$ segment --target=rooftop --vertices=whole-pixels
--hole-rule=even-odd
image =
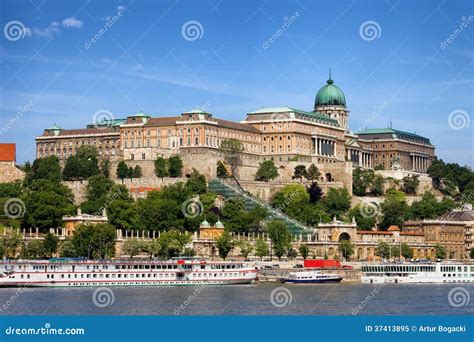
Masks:
[[[402,138],[407,137],[409,138],[423,140],[425,143],[430,144],[430,140],[429,139],[419,135],[415,133],[412,133],[391,128],[374,128],[372,129],[366,129],[360,132],[356,133],[358,135],[368,135],[385,134],[389,134],[394,138]]]
[[[316,118],[319,120],[324,121],[333,125],[339,126],[338,121],[325,115],[321,114],[317,112],[310,112],[302,110],[289,107],[264,107],[253,112],[249,112],[248,115],[262,114],[277,113],[295,113],[312,117]]]

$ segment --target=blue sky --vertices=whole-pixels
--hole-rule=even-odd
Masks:
[[[334,81],[345,93],[350,114],[350,127],[354,132],[364,128],[387,127],[391,119],[393,127],[426,136],[436,145],[438,156],[446,161],[474,166],[473,111],[474,67],[474,10],[470,1],[317,1],[313,0],[287,1],[181,1],[102,1],[0,0],[0,18],[3,34],[0,38],[0,142],[16,142],[18,163],[34,159],[34,137],[55,123],[64,128],[80,128],[93,121],[96,112],[107,109],[116,119],[141,110],[153,116],[173,116],[197,107],[206,109],[218,117],[237,121],[245,119],[245,113],[264,107],[288,106],[312,111],[315,93],[327,80],[330,66]]]

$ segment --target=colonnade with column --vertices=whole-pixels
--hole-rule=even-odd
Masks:
[[[428,169],[430,165],[430,160],[428,157],[421,155],[412,154],[411,156],[412,166],[412,170],[414,171],[423,172],[427,172]]]
[[[313,137],[314,143],[314,154],[320,156],[325,156],[332,157],[336,156],[336,141],[332,139],[330,139],[319,137]]]
[[[373,166],[373,157],[371,153],[365,152],[360,150],[352,149],[346,149],[347,159],[348,160],[355,162],[356,165],[364,167],[372,168]],[[356,161],[353,160],[352,155],[356,155]]]

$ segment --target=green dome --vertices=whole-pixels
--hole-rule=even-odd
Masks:
[[[200,226],[203,227],[210,227],[210,225],[208,221],[206,220],[204,220],[201,224]]]
[[[326,85],[321,88],[316,95],[315,102],[315,107],[319,106],[328,105],[335,105],[346,106],[346,102],[344,93],[342,91],[339,87],[335,85],[330,75]]]

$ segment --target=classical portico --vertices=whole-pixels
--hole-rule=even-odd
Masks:
[[[412,163],[412,170],[414,171],[426,173],[429,167],[430,163],[430,159],[428,156],[420,154],[415,153],[411,153],[410,156]]]
[[[317,156],[334,157],[336,157],[336,140],[332,137],[316,136],[312,136],[313,150],[313,154]]]

